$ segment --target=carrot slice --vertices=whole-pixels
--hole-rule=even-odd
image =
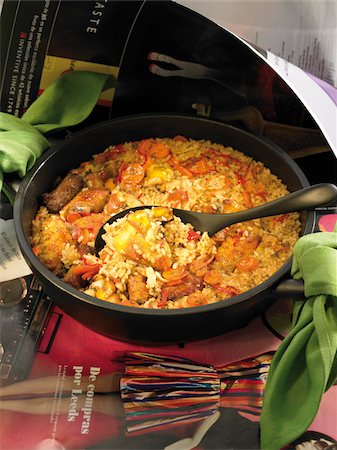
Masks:
[[[145,139],[140,142],[138,146],[138,152],[148,157],[149,151],[154,141],[151,139]]]
[[[221,273],[219,271],[215,270],[211,270],[205,273],[204,278],[205,283],[212,285],[216,285],[221,283],[222,279]]]
[[[160,142],[157,142],[152,145],[149,151],[150,155],[157,158],[163,158],[167,157],[170,153],[170,149],[164,144]]]
[[[175,135],[177,136],[173,137],[174,142],[175,141],[188,142],[188,140],[185,136],[179,135]]]
[[[125,186],[126,185],[136,185],[140,183],[143,179],[145,175],[145,171],[143,166],[138,163],[134,163],[127,166],[123,172],[121,176],[121,184]]]
[[[186,266],[179,266],[178,267],[174,269],[172,268],[166,269],[168,270],[163,271],[162,276],[169,282],[174,281],[181,280],[187,276]]]

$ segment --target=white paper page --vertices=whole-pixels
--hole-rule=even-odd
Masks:
[[[266,1],[244,0],[178,0],[179,3],[199,13],[252,43],[275,54],[323,80],[337,87],[337,1],[333,0],[272,0]]]
[[[0,282],[7,281],[24,276],[32,273],[25,261],[19,248],[15,232],[14,223],[13,219],[8,220],[0,219]]]

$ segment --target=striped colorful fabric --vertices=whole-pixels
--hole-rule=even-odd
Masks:
[[[254,414],[260,414],[264,389],[272,354],[262,355],[254,359],[246,360],[224,366],[217,369],[209,365],[202,365],[185,358],[157,355],[141,352],[130,352],[125,355],[125,375],[121,381],[121,395],[126,417],[127,433],[134,433],[166,428],[181,424],[185,425],[205,418],[217,411],[219,407],[234,408]]]
[[[220,393],[221,401],[220,399],[221,407],[228,408],[236,408],[243,412],[248,412],[255,415],[260,415],[263,401],[263,396],[269,370],[270,364],[272,359],[273,353],[268,353],[252,359],[246,360],[216,368],[221,381]]]

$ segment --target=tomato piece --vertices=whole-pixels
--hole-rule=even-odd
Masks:
[[[249,258],[244,258],[237,262],[236,264],[236,268],[240,271],[245,272],[249,272],[254,270],[258,267],[259,263],[258,259],[254,257],[247,257]]]
[[[201,238],[201,236],[200,232],[197,232],[193,230],[189,230],[188,232],[187,239],[190,241],[197,240]]]
[[[145,171],[143,166],[141,164],[137,163],[133,163],[133,164],[128,165],[123,172],[121,176],[121,183],[124,187],[128,185],[136,185],[140,183],[143,179],[145,175]]]

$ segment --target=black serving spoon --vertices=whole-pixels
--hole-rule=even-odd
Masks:
[[[205,232],[206,230],[211,237],[220,230],[233,224],[254,219],[300,211],[313,209],[320,206],[326,206],[337,201],[337,186],[329,183],[318,184],[298,190],[275,200],[253,208],[234,213],[222,214],[213,214],[197,212],[172,208],[173,215],[179,217],[183,223],[190,223],[196,231]],[[140,206],[126,209],[111,217],[100,229],[96,237],[95,244],[96,254],[104,247],[105,243],[101,236],[106,232],[103,228],[106,223],[110,224],[131,212],[136,210],[153,208],[155,206],[152,205],[148,206]]]

